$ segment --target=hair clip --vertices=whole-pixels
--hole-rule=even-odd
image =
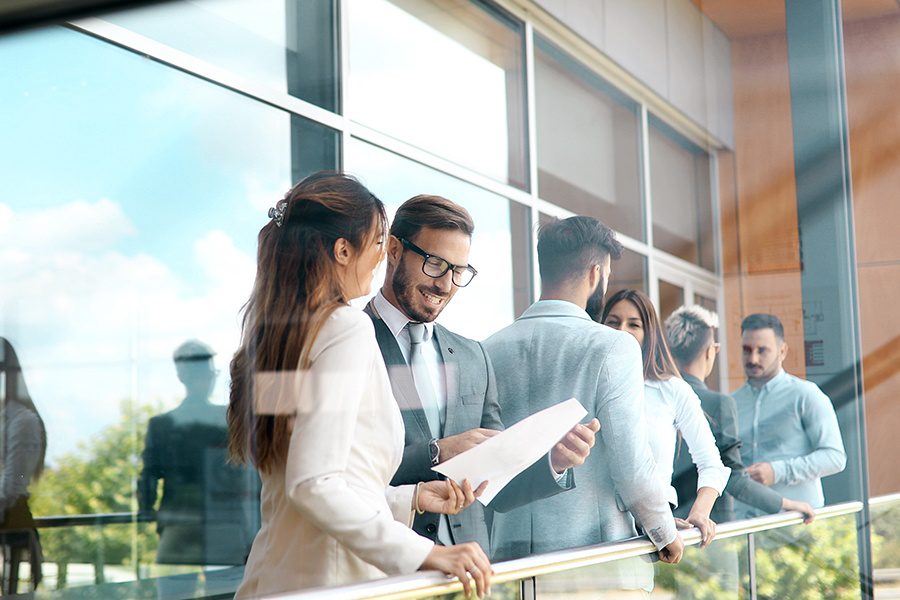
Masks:
[[[268,211],[268,217],[274,221],[277,227],[282,227],[283,223],[284,215],[285,210],[287,206],[287,200],[281,200],[277,202],[275,207],[270,207]]]

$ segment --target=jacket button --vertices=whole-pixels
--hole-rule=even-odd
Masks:
[[[437,529],[436,525],[432,523],[433,524],[428,524],[425,529],[427,533],[432,534],[434,534],[437,530]]]

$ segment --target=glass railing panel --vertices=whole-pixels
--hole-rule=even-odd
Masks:
[[[825,520],[821,519],[808,526],[798,525],[769,530],[754,535],[755,552],[756,596],[759,600],[789,598],[793,600],[854,600],[860,598],[857,528],[856,514],[846,514]]]
[[[870,527],[873,567],[873,580],[875,596],[881,598],[900,598],[900,494],[894,494],[870,500]]]
[[[750,597],[750,580],[748,566],[748,535],[717,540],[703,550],[697,546],[686,546],[682,562],[675,566],[660,562],[656,563],[655,583],[651,598],[672,598],[690,600],[742,600]]]

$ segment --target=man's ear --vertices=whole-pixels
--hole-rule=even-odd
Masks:
[[[389,265],[394,267],[398,264],[404,248],[399,238],[389,234],[386,254]]]
[[[342,266],[348,266],[353,256],[353,249],[349,241],[344,238],[338,238],[335,242],[333,250],[335,261]]]
[[[786,341],[783,341],[781,345],[780,351],[781,357],[782,360],[786,359],[786,357],[788,353],[788,345]]]

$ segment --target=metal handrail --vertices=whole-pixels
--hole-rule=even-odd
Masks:
[[[627,540],[532,556],[495,564],[492,583],[502,583],[648,554],[656,552],[656,546],[644,536]],[[394,600],[419,598],[449,594],[463,591],[459,581],[434,571],[429,571],[352,585],[317,589],[270,596],[269,600],[333,600],[350,598],[372,600]],[[801,513],[792,511],[717,525],[717,540],[734,537],[801,524],[804,520]],[[820,520],[861,512],[863,506],[862,502],[847,502],[817,509],[815,519]],[[699,544],[701,538],[699,530],[692,528],[680,532],[686,545]]]
[[[50,516],[33,517],[34,526],[40,529],[76,526],[91,526],[104,525],[127,524],[135,522],[151,522],[156,520],[155,513],[115,512],[117,513],[106,513]]]

